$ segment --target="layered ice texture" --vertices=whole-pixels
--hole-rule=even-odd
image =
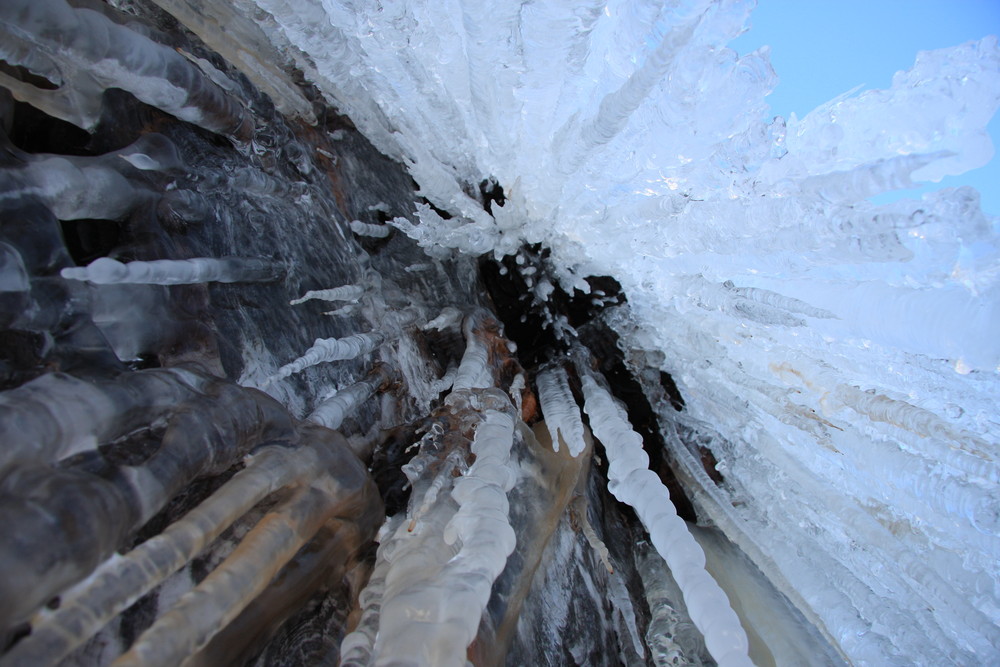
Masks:
[[[1000,634],[997,456],[1000,346],[999,221],[982,213],[975,190],[951,189],[877,205],[871,196],[983,165],[994,152],[984,128],[1000,103],[1000,51],[995,37],[918,55],[911,70],[895,74],[891,87],[836,98],[799,119],[771,117],[764,96],[778,83],[765,49],[740,56],[725,45],[745,28],[754,3],[739,0],[660,2],[384,2],[255,0],[266,14],[259,24],[275,44],[289,45],[305,75],[386,154],[407,164],[425,197],[450,219],[426,205],[392,223],[433,252],[512,253],[526,242],[546,245],[556,276],[569,291],[589,275],[614,275],[630,304],[609,319],[633,357],[652,361],[674,378],[687,408],[662,412],[672,456],[693,484],[695,502],[855,664],[980,664],[996,657]],[[468,193],[489,178],[503,186],[507,203],[488,212]],[[723,482],[713,482],[689,446],[696,441],[713,452]],[[476,386],[475,378],[459,374],[455,386]]]

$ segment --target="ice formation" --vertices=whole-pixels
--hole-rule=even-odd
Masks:
[[[680,588],[692,620],[703,634],[707,648],[720,667],[731,665],[752,665],[747,655],[748,647],[747,637],[724,592],[705,569],[705,554],[674,508],[667,490],[654,472],[648,469],[649,460],[643,449],[641,436],[635,432],[609,393],[589,374],[581,378],[585,401],[585,407],[594,433],[604,445],[608,458],[608,486],[615,497],[633,507],[649,533],[651,542],[669,566],[672,577]]]
[[[0,383],[0,599],[0,664],[97,663],[280,664],[284,647],[349,664],[565,663],[715,661],[728,665],[805,655],[822,664],[991,664],[1000,646],[1000,483],[996,397],[1000,392],[1000,221],[981,212],[976,191],[959,187],[878,205],[873,196],[982,166],[993,154],[985,127],[1000,104],[1000,51],[995,37],[924,53],[886,89],[846,93],[800,118],[771,117],[764,98],[776,83],[766,48],[741,56],[725,46],[748,24],[751,0],[520,2],[289,0],[152,0],[108,3],[11,0],[0,5]],[[317,308],[289,308],[312,298],[352,302],[324,321]],[[383,519],[382,543],[373,562],[364,554]],[[270,372],[330,326],[305,356]],[[361,617],[341,646],[343,622],[353,610]],[[342,285],[296,298],[304,285]],[[587,365],[571,351],[578,344],[594,352]],[[302,382],[276,382],[310,367]],[[352,430],[351,441],[321,424]],[[123,263],[110,257],[164,258]]]
[[[364,287],[355,285],[344,285],[339,287],[321,290],[308,290],[302,297],[289,301],[290,305],[297,305],[315,299],[333,302],[341,301],[356,302],[364,293]]]
[[[0,73],[0,81],[17,98],[35,105],[56,117],[86,128],[92,128],[99,120],[103,90],[114,87],[130,91],[140,100],[209,130],[243,138],[250,132],[252,121],[242,106],[177,52],[90,9],[72,7],[62,0],[20,1],[4,2],[0,12],[0,24],[4,37],[0,44],[0,56],[9,63],[20,66],[56,85],[55,91],[41,88]]]
[[[351,222],[350,226],[352,231],[359,236],[365,236],[375,238],[387,238],[392,229],[385,225],[369,224],[356,220]]]
[[[385,340],[385,336],[378,331],[364,334],[356,334],[343,338],[316,339],[313,345],[301,357],[279,368],[277,372],[268,378],[268,382],[275,382],[300,372],[307,368],[325,362],[352,359],[364,354],[370,353]]]
[[[980,211],[976,192],[963,187],[880,205],[867,200],[873,194],[981,166],[993,155],[985,127],[1000,102],[1000,54],[995,37],[918,55],[914,68],[896,74],[890,87],[837,98],[801,118],[769,118],[764,97],[776,83],[766,49],[740,56],[724,45],[744,29],[752,2],[530,4],[495,2],[487,8],[413,1],[385,11],[356,6],[261,1],[286,39],[315,58],[317,84],[383,151],[407,163],[424,196],[451,218],[418,204],[419,225],[399,217],[392,223],[425,245],[507,255],[525,242],[545,244],[564,288],[582,287],[583,275],[613,275],[628,296],[629,310],[611,321],[630,349],[660,353],[660,369],[671,374],[688,403],[676,432],[707,434],[727,482],[700,497],[719,525],[740,526],[733,536],[853,661],[928,659],[982,661],[1000,641],[996,604],[997,439],[998,347],[997,222]],[[508,201],[489,215],[467,196],[462,186],[490,179],[503,185]]]
[[[558,366],[539,373],[536,379],[542,411],[551,435],[553,447],[558,452],[561,442],[565,442],[572,456],[578,456],[584,449],[584,432],[579,410],[569,388],[565,371]]]
[[[63,278],[90,282],[98,285],[131,284],[176,285],[210,282],[220,282],[224,283],[273,281],[281,275],[280,267],[273,262],[256,258],[198,258],[182,260],[133,261],[124,263],[103,256],[86,267],[66,267],[60,272]]]

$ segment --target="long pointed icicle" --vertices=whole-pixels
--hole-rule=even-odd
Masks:
[[[365,291],[364,287],[355,285],[345,285],[329,289],[317,290],[309,290],[300,298],[289,301],[290,305],[297,305],[315,299],[333,302],[343,301],[352,302],[356,302],[363,296]]]
[[[651,542],[666,562],[682,593],[692,619],[704,636],[707,648],[721,667],[751,667],[746,634],[725,593],[706,570],[704,552],[688,530],[683,520],[677,515],[666,488],[655,473],[648,469],[649,460],[642,447],[642,438],[633,429],[609,393],[587,374],[582,379],[586,410],[595,435],[603,443],[609,460],[608,488],[616,498],[632,506],[650,535]]]
[[[557,367],[548,369],[538,374],[537,381],[542,412],[552,439],[553,450],[559,451],[559,435],[567,446],[571,455],[576,457],[585,449],[584,432],[579,410],[570,390],[565,371],[561,368]]]
[[[4,664],[42,665],[55,664],[99,631],[106,623],[196,556],[232,523],[262,499],[291,482],[310,479],[320,472],[319,458],[311,448],[290,449],[274,445],[258,452],[243,470],[195,509],[157,536],[142,544],[123,557],[109,559],[88,579],[85,587],[70,598],[42,622],[33,626],[31,635],[20,642],[4,657]]]
[[[311,348],[301,357],[282,367],[268,379],[268,383],[283,379],[310,367],[324,362],[351,359],[371,352],[386,339],[379,331],[365,334],[357,334],[339,339],[332,338],[316,340]]]
[[[268,282],[277,279],[281,275],[280,266],[264,259],[231,257],[217,258],[197,258],[182,260],[135,261],[126,263],[104,257],[96,260],[86,267],[69,267],[61,270],[62,278],[101,284],[144,284],[171,285],[216,282],[228,283],[243,282]]]

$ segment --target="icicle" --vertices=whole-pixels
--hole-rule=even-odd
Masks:
[[[281,274],[280,266],[264,259],[231,257],[223,258],[199,258],[180,260],[135,261],[123,263],[103,256],[86,267],[70,267],[62,269],[61,276],[66,279],[86,281],[96,284],[144,284],[171,285],[216,282],[228,283],[241,282],[268,282],[276,280]]]
[[[323,315],[334,317],[344,317],[357,313],[360,307],[356,304],[349,304],[330,311],[323,311]]]
[[[306,419],[332,429],[338,429],[345,418],[357,410],[359,406],[369,399],[382,383],[388,379],[388,373],[381,365],[367,378],[338,391],[332,396],[327,398],[320,403]]]
[[[633,507],[649,533],[654,546],[667,563],[674,578],[683,593],[691,618],[704,635],[708,650],[721,667],[732,665],[752,665],[747,655],[748,645],[746,635],[724,592],[704,568],[705,560],[703,551],[676,512],[666,489],[655,473],[648,469],[648,458],[642,448],[642,438],[632,428],[610,395],[590,375],[583,375],[582,382],[585,398],[585,408],[595,435],[604,444],[609,462],[609,489],[615,497]]]
[[[230,3],[208,3],[189,0],[154,0],[157,5],[172,15],[193,32],[213,50],[248,77],[255,86],[268,95],[282,114],[303,119],[307,124],[314,125],[316,121],[312,106],[282,66],[291,63],[291,58],[269,42],[267,37],[246,13]],[[224,31],[218,26],[225,26]]]
[[[301,491],[290,503],[278,510],[270,513],[241,541],[240,547],[192,591],[186,594],[165,614],[140,636],[128,651],[112,664],[116,667],[163,666],[182,664],[183,660],[205,646],[207,642],[264,590],[278,572],[330,517],[336,500],[317,482]]]
[[[391,231],[391,227],[384,225],[380,225],[364,223],[355,219],[350,224],[352,232],[360,236],[365,236],[375,238],[384,238],[388,237]]]
[[[203,375],[180,368],[170,369],[155,369],[125,374],[113,380],[83,380],[61,373],[50,373],[0,395],[0,473],[16,463],[33,461],[50,463],[82,451],[94,449],[100,444],[116,439],[173,410],[204,386],[206,379]]]
[[[610,553],[607,547],[597,534],[589,520],[588,513],[588,504],[584,496],[576,496],[571,505],[574,515],[580,526],[581,531],[592,549],[596,552],[609,574],[614,574],[614,568],[610,559]]]
[[[637,552],[637,571],[642,580],[644,593],[650,612],[650,618],[645,638],[651,652],[652,661],[656,667],[674,667],[678,665],[701,664],[705,650],[703,638],[693,624],[687,620],[682,595],[661,557],[647,544],[641,543]]]
[[[386,578],[390,565],[386,558],[387,540],[381,536],[375,564],[367,585],[361,593],[358,602],[362,612],[361,617],[354,631],[346,635],[342,641],[340,651],[341,667],[370,667],[373,648],[377,636],[381,612],[381,601],[386,589]],[[388,519],[380,532],[383,537],[394,534],[404,517],[400,514]]]
[[[18,154],[26,164],[0,169],[0,201],[9,201],[27,196],[38,197],[60,220],[93,219],[117,220],[140,204],[149,201],[151,194],[131,179],[132,169],[162,171],[183,168],[183,164],[173,143],[161,134],[147,133],[132,144],[116,151],[93,157],[35,154]]]
[[[353,359],[359,356],[370,353],[385,340],[384,334],[377,332],[363,334],[357,334],[340,339],[331,338],[325,339],[316,339],[312,347],[301,357],[290,363],[283,366],[273,375],[268,378],[268,383],[277,381],[298,373],[307,368],[324,362]]]
[[[565,371],[560,367],[553,367],[538,374],[536,381],[538,386],[542,412],[552,438],[553,448],[558,452],[560,439],[566,444],[572,457],[578,456],[585,448],[583,427],[578,407],[569,387]]]
[[[197,555],[230,525],[258,502],[276,490],[296,481],[308,481],[320,472],[320,457],[310,448],[291,449],[272,445],[257,452],[242,471],[182,519],[122,557],[112,557],[101,566],[78,588],[63,596],[59,608],[33,625],[32,633],[2,659],[5,664],[55,664],[96,633],[108,622]]]
[[[0,57],[12,64],[22,65],[37,75],[49,77],[62,88],[52,91],[21,85],[11,91],[19,98],[84,129],[91,129],[100,118],[101,94],[107,88],[120,88],[132,93],[141,101],[209,130],[241,138],[249,138],[254,123],[246,110],[177,52],[109,19],[99,12],[71,7],[61,0],[12,0],[0,4],[0,25],[5,36],[0,42]],[[62,72],[74,74],[69,80],[62,80]]]
[[[474,639],[494,581],[503,569],[516,543],[515,534],[509,523],[507,494],[516,478],[508,463],[513,440],[513,419],[508,413],[488,408],[477,428],[471,449],[477,458],[465,475],[455,480],[451,495],[458,508],[442,526],[440,522],[448,515],[440,511],[428,511],[422,531],[423,540],[433,536],[456,553],[441,564],[432,564],[433,553],[413,548],[388,556],[392,564],[386,579],[387,587],[382,602],[379,630],[375,645],[376,664],[389,664],[405,660],[422,664],[460,667],[465,664],[467,648]],[[511,408],[506,398],[494,390],[490,395],[501,405]],[[412,623],[414,615],[427,619],[426,623]]]
[[[482,314],[474,314],[466,317],[463,327],[467,346],[456,374],[453,386],[454,391],[465,389],[484,388],[493,386],[493,379],[488,360],[488,350],[475,332],[476,328],[482,320]]]
[[[315,299],[333,302],[342,301],[356,302],[365,294],[365,289],[363,286],[351,285],[344,285],[339,287],[321,290],[309,290],[300,298],[289,301],[290,305],[297,305]]]
[[[422,326],[421,329],[425,331],[433,330],[442,331],[456,326],[461,323],[462,317],[462,312],[456,308],[450,306],[443,308],[439,315]]]

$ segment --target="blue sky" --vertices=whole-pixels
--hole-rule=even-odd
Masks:
[[[740,53],[746,53],[766,44],[771,46],[771,61],[781,81],[768,99],[774,114],[787,116],[793,111],[800,117],[820,104],[861,84],[866,88],[888,88],[894,72],[911,68],[917,51],[944,48],[989,35],[1000,35],[1000,0],[758,0],[758,6],[751,16],[751,29],[729,45]],[[986,166],[904,194],[911,196],[927,190],[971,184],[982,193],[983,210],[994,215],[1000,215],[1000,158],[996,157]],[[1000,114],[996,115],[989,127],[995,149],[1000,150]]]

